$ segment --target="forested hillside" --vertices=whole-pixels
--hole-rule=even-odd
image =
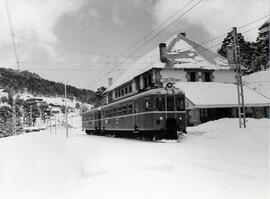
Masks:
[[[0,87],[4,88],[8,90],[13,90],[16,92],[22,92],[26,90],[34,95],[55,96],[64,96],[64,84],[62,83],[47,80],[34,73],[27,71],[22,71],[20,72],[12,69],[0,68]],[[91,90],[81,89],[68,85],[67,88],[68,98],[73,99],[75,96],[77,100],[91,104],[95,103],[96,99],[95,92]]]

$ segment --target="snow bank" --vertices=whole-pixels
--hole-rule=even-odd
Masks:
[[[223,119],[188,128],[189,133],[177,142],[159,143],[135,140],[85,135],[80,129],[70,129],[70,137],[66,139],[64,129],[57,128],[57,134],[52,133],[48,130],[40,133],[34,133],[0,139],[0,175],[1,199],[20,198],[40,198],[49,199],[73,198],[116,199],[127,198],[132,199],[153,198],[157,199],[161,198],[210,199],[241,199],[268,198],[269,180],[269,120],[265,119],[257,120],[248,118],[247,129],[238,129],[238,119]]]

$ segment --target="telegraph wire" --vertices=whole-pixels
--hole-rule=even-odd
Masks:
[[[68,50],[79,53],[84,54],[98,55],[99,56],[111,58],[120,57],[122,56],[117,56],[109,55],[98,52],[93,51],[79,48],[76,48],[64,45],[65,44],[56,43],[52,43],[43,41],[36,39],[32,39],[23,37],[17,34],[14,34],[13,32],[13,37],[18,39],[35,43],[43,45],[51,46],[56,48],[60,48]],[[0,32],[10,35],[12,38],[12,34],[5,31],[4,30],[0,30]],[[141,57],[139,56],[133,56],[136,57]]]
[[[187,13],[199,4],[202,0],[200,0],[190,8],[184,12],[184,13],[179,16],[174,20],[166,26],[160,31],[147,41],[140,47],[138,48],[134,51],[122,61],[117,65],[114,67],[108,72],[106,73],[108,74],[110,73],[120,66],[127,60],[136,53],[149,43],[154,39],[157,37],[166,30],[172,25],[175,23]],[[104,76],[100,77],[99,77],[95,79],[96,83],[95,82],[94,86],[102,80],[104,79]],[[96,79],[101,78],[98,80]]]
[[[208,48],[205,48],[202,46],[204,49],[198,52],[199,54],[206,51],[211,49],[223,43],[224,42],[220,42]],[[253,30],[259,27],[260,26],[262,25],[259,25],[254,27],[250,29],[249,29],[244,32],[243,32],[240,34],[244,34]],[[240,27],[242,27],[242,28],[254,23],[258,21],[258,20],[259,19],[255,20],[251,23],[251,22]],[[101,78],[103,79],[98,80],[94,85],[94,86],[99,82],[102,80],[103,80],[104,77]],[[260,18],[260,20],[266,17],[268,17],[266,16],[262,18]],[[192,49],[188,49],[186,50],[190,50]],[[211,41],[214,39],[210,40]],[[224,35],[223,33],[222,35]],[[221,37],[220,35],[219,37]]]
[[[159,32],[153,36],[153,37],[143,44],[144,45],[138,48],[133,52],[132,53],[132,54],[128,56],[121,62],[115,67],[110,71],[109,72],[109,73],[113,71],[116,67],[117,68],[123,63],[137,52],[140,50],[154,39],[157,37],[166,30],[172,25],[185,15],[187,13],[200,3],[203,0],[199,0],[198,2],[186,11],[181,15],[176,18],[175,20],[170,23],[164,28]]]
[[[199,54],[206,51],[211,49],[212,48],[222,44],[223,42],[224,41],[220,42],[208,48],[204,48],[203,46],[204,49],[198,52]],[[260,26],[262,25],[257,25],[259,26],[256,26],[246,31],[241,33],[242,34],[248,33],[249,32],[259,27]]]
[[[125,54],[135,47],[143,41],[149,36],[156,31],[165,24],[171,19],[176,16],[177,16],[177,14],[190,4],[194,1],[196,0],[191,0],[182,7],[179,9],[172,15],[157,26],[151,31],[145,35],[140,39],[136,42],[134,43],[127,49],[121,53],[120,54],[120,56],[117,56],[120,57],[124,57],[122,56],[121,55],[121,54]]]
[[[12,39],[12,43],[14,51],[15,59],[16,59],[16,63],[18,71],[20,70],[19,61],[17,49],[15,40],[14,36],[14,32],[13,27],[12,20],[9,7],[8,0],[5,0],[5,3],[7,14],[9,25]]]
[[[226,36],[231,29],[227,29],[229,30],[212,39],[201,43],[196,46],[202,46],[208,43],[216,40],[223,37],[224,36]],[[270,15],[265,15],[267,16],[261,17],[259,18],[250,22],[239,27],[238,30],[242,29],[243,28],[259,21],[266,18],[267,17],[269,17]],[[190,50],[190,48],[186,49],[185,49],[182,51],[189,50]]]

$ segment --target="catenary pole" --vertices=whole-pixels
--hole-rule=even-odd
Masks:
[[[236,65],[236,69],[237,73],[236,75],[237,79],[237,87],[238,105],[238,111],[239,123],[239,127],[242,128],[242,124],[246,129],[246,118],[245,109],[244,96],[242,79],[242,75],[240,61],[240,48],[238,39],[237,28],[235,27],[234,26],[232,31],[233,41],[234,57],[234,61]]]
[[[66,130],[66,138],[68,138],[68,125],[67,110],[68,110],[67,107],[67,90],[66,81],[65,84],[65,116]]]
[[[11,16],[9,8],[8,0],[5,0],[6,9],[8,18],[9,25],[11,34],[13,47],[16,61],[18,71],[20,71],[20,68],[18,54],[16,44],[14,36],[14,32],[13,27]]]

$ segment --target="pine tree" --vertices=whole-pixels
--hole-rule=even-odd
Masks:
[[[238,33],[238,39],[240,51],[240,60],[241,64],[251,71],[253,70],[253,65],[256,58],[256,43],[250,42],[245,41],[244,36],[240,33]],[[232,34],[231,32],[227,33],[226,39],[225,37],[224,39],[221,47],[218,51],[218,55],[219,54],[227,58],[227,47],[232,44]]]
[[[257,38],[256,49],[256,53],[257,57],[255,61],[256,66],[255,71],[257,71],[267,67],[269,67],[269,22],[265,22],[259,29],[259,34]],[[260,31],[264,28],[268,28],[268,31]]]

